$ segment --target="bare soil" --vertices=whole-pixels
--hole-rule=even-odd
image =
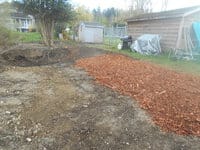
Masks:
[[[74,63],[77,59],[94,56],[101,55],[105,53],[104,51],[83,46],[70,46],[63,48],[54,49],[55,55],[46,56],[45,48],[40,49],[41,45],[37,48],[41,51],[32,55],[23,52],[19,48],[15,48],[18,54],[11,52],[15,49],[6,50],[1,53],[2,70],[0,74],[0,149],[5,150],[17,149],[24,150],[76,150],[81,149],[85,150],[94,149],[104,150],[111,149],[115,150],[118,149],[136,150],[153,149],[175,150],[180,149],[186,150],[191,149],[195,150],[200,149],[200,138],[192,136],[182,136],[167,132],[163,132],[158,126],[153,123],[151,118],[145,110],[141,109],[136,101],[132,98],[121,94],[111,89],[96,83],[92,77],[87,74],[84,70],[74,67]],[[36,45],[25,45],[33,49],[37,49]],[[37,55],[41,55],[43,53],[39,63]],[[19,54],[24,57],[18,58]]]

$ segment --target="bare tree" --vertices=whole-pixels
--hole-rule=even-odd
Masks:
[[[162,6],[161,10],[164,11],[167,9],[168,5],[168,0],[162,0]]]
[[[139,14],[142,13],[147,13],[152,11],[152,1],[150,0],[131,0],[130,12],[133,13]]]

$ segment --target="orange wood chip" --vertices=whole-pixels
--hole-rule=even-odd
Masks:
[[[149,112],[152,117],[154,122],[161,127],[164,131],[170,131],[174,132],[178,134],[187,135],[193,135],[200,136],[200,77],[179,73],[161,67],[153,64],[132,59],[128,57],[121,55],[109,54],[90,58],[81,59],[76,62],[76,66],[83,68],[91,75],[96,79],[96,81],[123,94],[128,95],[132,97],[137,100],[141,107]]]

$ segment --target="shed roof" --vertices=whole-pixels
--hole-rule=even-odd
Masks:
[[[103,25],[97,22],[82,22],[82,24],[83,24],[87,27],[95,27],[100,28],[98,27],[103,28]]]
[[[200,6],[192,6],[194,7],[190,7],[178,9],[175,10],[165,11],[160,12],[152,13],[141,14],[128,19],[125,21],[130,22],[138,21],[151,20],[161,19],[174,18],[183,17],[197,12],[199,11],[200,13]]]

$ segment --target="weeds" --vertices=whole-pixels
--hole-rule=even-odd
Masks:
[[[5,47],[13,45],[17,43],[19,39],[19,36],[15,33],[6,28],[2,26],[0,26],[0,47]]]

